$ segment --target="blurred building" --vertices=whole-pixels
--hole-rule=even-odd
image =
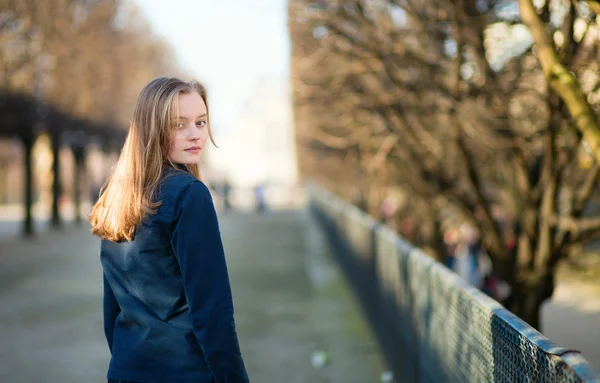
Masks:
[[[215,139],[219,148],[209,147],[206,154],[206,164],[203,168],[203,175],[208,182],[219,185],[226,181],[239,190],[245,190],[250,194],[251,189],[258,185],[266,186],[268,196],[271,200],[284,193],[276,191],[285,189],[289,194],[289,189],[297,184],[297,171],[289,82],[287,73],[264,77],[259,80],[243,106],[240,113],[234,118],[234,126],[229,127],[225,133],[216,132]]]

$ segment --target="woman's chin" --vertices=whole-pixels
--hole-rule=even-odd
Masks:
[[[179,163],[186,165],[194,165],[199,163],[201,157],[200,153],[194,154],[190,153],[186,153],[186,155],[181,157]]]

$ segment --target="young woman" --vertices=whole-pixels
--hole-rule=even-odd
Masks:
[[[165,382],[226,383],[249,382],[241,354],[235,329],[233,304],[227,269],[216,214],[209,190],[199,179],[199,159],[208,138],[214,143],[210,129],[206,91],[200,83],[161,77],[150,82],[141,92],[136,103],[129,132],[117,164],[90,216],[93,233],[101,238],[101,260],[104,277],[104,331],[112,355],[107,376],[110,382]]]

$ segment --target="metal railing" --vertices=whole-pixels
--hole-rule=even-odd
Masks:
[[[559,347],[486,295],[468,284],[448,269],[402,239],[394,232],[355,207],[313,184],[308,187],[311,205],[335,249],[334,254],[347,275],[373,326],[397,382],[600,382],[600,376],[577,351]]]

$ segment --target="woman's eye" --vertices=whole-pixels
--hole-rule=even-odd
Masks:
[[[177,123],[176,127],[179,128],[184,128],[185,126],[185,124],[180,122],[178,123]]]
[[[204,126],[206,123],[206,121],[202,120],[195,123],[199,126]]]

